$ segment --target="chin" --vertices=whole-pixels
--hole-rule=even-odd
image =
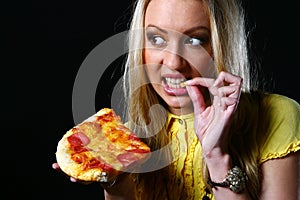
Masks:
[[[192,104],[192,103],[189,97],[180,97],[176,96],[178,97],[172,97],[164,100],[168,107],[171,112],[174,110],[178,110],[177,111],[176,113],[173,114],[182,115],[180,114],[185,114],[189,113],[193,111]]]
[[[185,114],[193,112],[193,107],[192,102],[190,98],[186,92],[185,95],[180,95],[170,94],[166,92],[163,88],[164,87],[155,87],[154,85],[154,88],[157,93],[165,103],[167,108],[174,114],[179,115]]]

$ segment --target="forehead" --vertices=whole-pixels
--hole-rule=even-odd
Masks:
[[[206,10],[204,5],[201,0],[151,0],[146,10],[145,19],[145,24],[146,28],[149,24],[153,24],[162,28],[171,29],[179,31],[183,31],[191,27],[196,26],[203,26],[209,28],[209,18]]]

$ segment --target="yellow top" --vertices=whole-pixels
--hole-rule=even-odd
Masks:
[[[300,148],[300,106],[297,102],[287,97],[279,95],[268,95],[264,100],[264,104],[268,107],[266,115],[271,116],[269,126],[265,127],[265,130],[267,134],[267,138],[264,144],[259,147],[260,149],[259,162],[260,164],[270,159],[283,157],[292,152],[297,152]]]
[[[180,199],[180,197],[183,199],[201,199],[205,194],[205,190],[206,186],[202,178],[202,150],[201,145],[194,131],[194,114],[190,114],[186,115],[178,116],[168,113],[168,118],[167,123],[172,125],[169,132],[171,138],[172,144],[171,146],[175,162],[171,163],[174,170],[169,173],[171,178],[168,183],[171,187],[171,192],[169,192],[170,199]],[[210,200],[213,197],[209,196]]]
[[[172,165],[168,182],[168,195],[171,200],[181,199],[196,200],[201,200],[206,193],[205,190],[205,184],[202,178],[202,152],[201,145],[194,131],[194,115],[192,114],[178,116],[168,113],[167,120],[171,142],[172,140],[171,147],[173,154],[176,159],[171,165]],[[267,95],[263,98],[263,102],[262,106],[266,107],[261,115],[269,117],[269,123],[262,128],[266,135],[260,136],[265,138],[259,147],[258,160],[260,164],[270,159],[282,157],[292,152],[298,151],[300,148],[300,107],[298,103],[291,99],[284,96],[272,94],[274,95]],[[211,194],[207,194],[212,199],[214,199]],[[165,197],[161,199],[167,199]]]

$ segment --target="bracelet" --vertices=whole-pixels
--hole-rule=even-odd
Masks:
[[[245,172],[242,171],[239,167],[235,166],[234,168],[228,170],[228,173],[225,179],[221,182],[215,182],[210,179],[210,177],[209,176],[207,183],[212,187],[210,188],[219,187],[223,187],[228,188],[233,191],[233,192],[238,193],[242,192],[246,187],[246,183],[248,179],[248,178]]]

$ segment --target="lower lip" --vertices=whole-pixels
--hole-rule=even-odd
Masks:
[[[167,84],[164,83],[162,84],[165,92],[169,95],[176,96],[180,96],[187,95],[187,91],[186,88],[172,88],[167,85]]]

